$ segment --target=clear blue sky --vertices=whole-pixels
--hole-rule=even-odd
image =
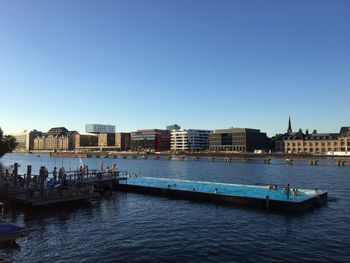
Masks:
[[[88,123],[116,124],[118,131],[129,131],[146,128],[164,128],[167,124],[178,123],[184,128],[196,128],[211,129],[231,127],[244,127],[259,128],[270,135],[286,131],[289,113],[291,115],[293,128],[316,129],[321,132],[337,132],[342,125],[350,125],[350,1],[306,1],[302,0],[286,1],[181,0],[139,1],[84,1],[66,0],[49,1],[1,0],[0,5],[0,125],[6,133],[35,128],[44,131],[55,126],[65,126],[69,129],[84,132],[84,125]]]

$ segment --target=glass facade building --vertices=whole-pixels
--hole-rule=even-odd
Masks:
[[[266,133],[262,133],[259,129],[236,128],[226,129],[216,130],[209,135],[209,143],[211,151],[221,151],[244,152],[252,152],[257,149],[266,149],[267,145],[267,138]]]
[[[166,151],[170,149],[170,132],[167,130],[150,129],[152,130],[140,130],[131,133],[131,149],[134,151]]]
[[[115,133],[115,125],[111,125],[97,124],[86,124],[85,127],[85,131],[88,133]]]

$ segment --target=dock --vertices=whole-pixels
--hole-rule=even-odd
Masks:
[[[297,189],[299,190],[294,196],[291,188],[287,195],[283,188],[271,189],[267,186],[245,185],[195,181],[180,180],[148,177],[141,177],[137,178],[130,178],[118,184],[117,189],[124,191],[129,191],[155,195],[163,195],[171,197],[211,202],[230,204],[234,205],[260,208],[275,211],[280,211],[294,213],[301,213],[312,209],[318,207],[327,202],[327,192],[318,190]]]
[[[118,180],[123,180],[119,177],[120,171],[115,170],[111,170],[103,172],[97,170],[83,171],[64,171],[58,178],[56,174],[49,173],[44,166],[41,167],[38,175],[33,175],[31,171],[31,166],[27,166],[27,173],[23,175],[18,175],[18,164],[14,164],[14,170],[12,174],[0,174],[0,179],[1,197],[27,206],[34,207],[48,206],[58,204],[64,204],[70,202],[80,202],[99,197],[107,192],[113,190]]]

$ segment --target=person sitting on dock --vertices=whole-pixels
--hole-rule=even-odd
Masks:
[[[214,193],[218,193],[218,188],[215,188],[215,189]]]

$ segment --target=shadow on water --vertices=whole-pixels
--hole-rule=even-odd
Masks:
[[[21,205],[18,205],[14,203],[10,203],[10,205],[6,207],[7,213],[11,220],[16,221],[21,217],[24,222],[29,222],[38,220],[43,221],[48,218],[55,218],[60,221],[69,220],[71,215],[78,212],[82,211],[87,214],[91,214],[91,215],[99,209],[98,203],[93,204],[88,201],[86,202],[78,202],[67,204],[60,204],[51,206],[34,208]]]
[[[69,220],[79,214],[84,214],[85,217],[94,217],[102,214],[105,209],[106,203],[110,203],[117,208],[119,207],[119,203],[124,199],[126,199],[126,195],[121,195],[121,198],[118,194],[114,194],[107,197],[93,199],[82,202],[75,202],[62,204],[58,204],[49,206],[35,208],[21,205],[11,202],[6,206],[6,217],[13,222],[23,221],[23,225],[24,224],[35,222],[41,224],[45,224],[47,220],[55,222],[64,222]]]
[[[328,202],[338,202],[339,200],[339,198],[335,197],[328,197]]]

